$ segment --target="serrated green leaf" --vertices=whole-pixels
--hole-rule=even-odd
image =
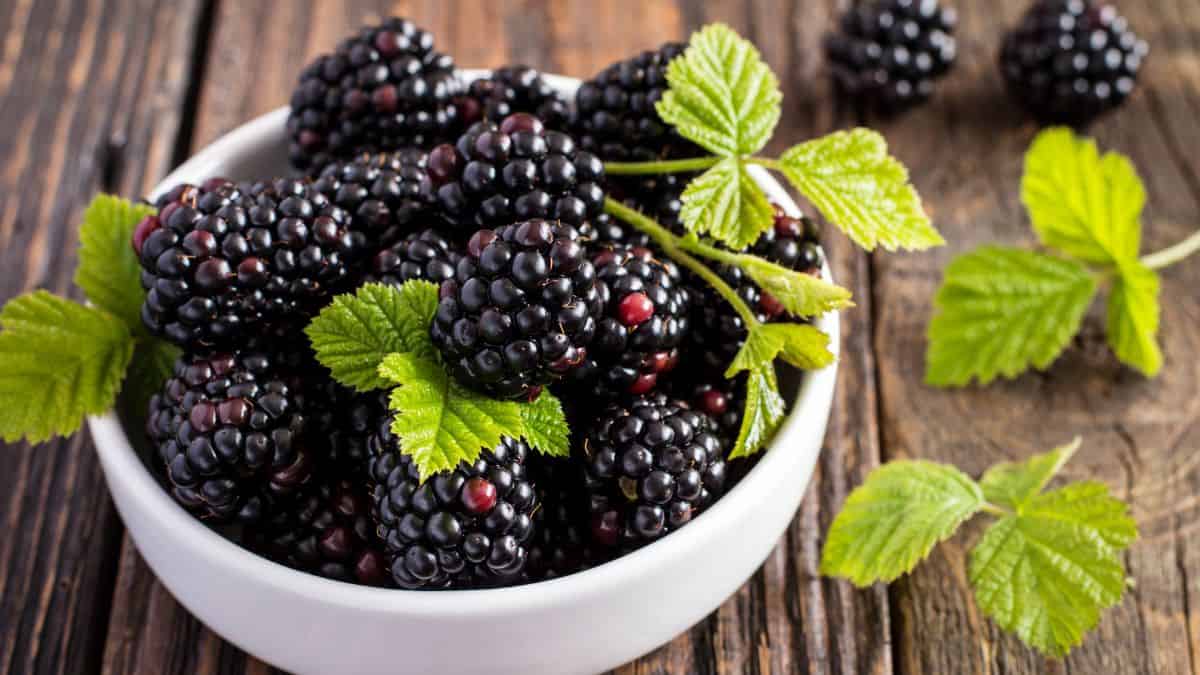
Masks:
[[[946,270],[943,283],[934,300],[935,313],[928,330],[929,343],[926,354],[926,383],[937,386],[963,386],[975,377],[983,385],[1002,375],[1011,379],[1032,366],[1042,370],[1051,364],[1075,335],[1097,288],[1093,275],[1079,263],[1025,250],[987,245],[955,259]]]
[[[688,183],[681,197],[683,204],[680,216],[688,230],[699,235],[709,235],[735,250],[743,249],[756,241],[763,232],[772,226],[772,209],[764,193],[737,159],[725,159]]]
[[[780,394],[773,366],[769,366],[751,370],[748,374],[746,386],[746,396],[741,426],[733,449],[729,455],[729,459],[750,456],[759,451],[770,439],[784,419],[786,412],[786,405]]]
[[[1119,603],[1126,587],[1126,576],[1120,553],[1138,536],[1125,504],[1110,496],[1106,487],[1096,483],[1078,483],[1031,498],[1015,515],[1005,516],[990,527],[970,554],[969,575],[980,608],[1002,628],[1016,633],[1023,641],[1049,656],[1060,657],[1082,642],[1083,634],[1097,625],[1102,611]]]
[[[335,380],[360,391],[382,388],[388,384],[378,374],[379,365],[389,353],[406,352],[428,357],[436,352],[427,332],[437,306],[437,286],[426,281],[409,281],[400,288],[379,284],[365,284],[356,293],[337,296],[306,328],[319,362],[329,368]]]
[[[829,529],[821,563],[822,573],[846,578],[859,587],[879,581],[889,582],[908,572],[929,553],[934,545],[950,537],[960,525],[983,507],[984,501],[980,487],[960,470],[948,465],[918,460],[914,461],[893,461],[873,471],[862,485],[851,493]]]
[[[410,353],[395,353],[387,356],[380,366],[383,377],[403,382],[391,393],[390,408],[395,414],[391,429],[399,439],[401,451],[413,458],[422,481],[437,473],[453,469],[463,462],[475,462],[483,448],[495,448],[503,437],[520,438],[524,429],[521,413],[516,402],[493,399],[459,385],[435,360]]]
[[[1076,136],[1069,128],[1048,129],[1038,135],[1025,157],[1025,169],[1022,181],[1022,200],[1030,215],[1034,230],[1044,244],[1079,259],[1098,264],[1108,264],[1137,259],[1140,245],[1140,217],[1146,201],[1145,189],[1135,167],[1126,156],[1110,152],[1101,156],[1094,140]]]
[[[1082,440],[1079,436],[1069,443],[1058,447],[1046,453],[1036,455],[1022,462],[1007,462],[994,465],[985,472],[980,481],[986,499],[993,504],[1015,510],[1021,507],[1043,490],[1079,448]]]
[[[717,155],[727,157],[751,155],[761,149],[769,139],[780,117],[782,96],[775,76],[761,58],[756,48],[727,26],[718,23],[709,25],[694,33],[684,54],[672,60],[667,67],[668,89],[656,106],[660,117],[682,135]]]
[[[901,163],[889,155],[886,142],[879,133],[867,129],[857,129],[850,131],[840,131],[796,146],[786,151],[779,159],[782,171],[795,188],[811,201],[824,216],[860,246],[871,252],[878,245],[889,251],[899,248],[919,250],[942,245],[946,242],[933,226],[916,191],[908,181],[908,172]]]
[[[131,244],[133,231],[142,219],[157,212],[152,206],[134,203],[112,195],[98,194],[85,210],[79,234],[80,242],[79,261],[74,278],[75,284],[81,288],[92,303],[124,321],[135,334],[142,335],[146,333],[140,314],[145,294],[140,281],[141,267]]]
[[[826,281],[814,275],[795,271],[751,255],[738,256],[738,265],[765,291],[779,301],[787,313],[797,317],[810,317],[853,306],[852,296],[849,290]]]
[[[522,435],[532,449],[544,455],[563,457],[570,455],[570,432],[560,400],[548,391],[544,391],[532,402],[518,404],[524,431]]]
[[[87,307],[43,291],[36,291],[10,300],[0,312],[0,439],[11,442],[23,438],[33,442],[45,441],[56,435],[66,436],[79,429],[85,415],[102,413],[113,406],[133,352],[134,342],[128,327],[122,320],[98,308]]]
[[[739,372],[769,367],[777,357],[801,369],[812,370],[823,368],[834,362],[834,356],[829,350],[829,337],[811,324],[779,323],[759,324],[753,328],[725,374],[725,378],[732,378]]]
[[[149,338],[142,338],[137,341],[121,393],[122,411],[140,420],[144,415],[150,398],[162,388],[163,384],[172,374],[175,361],[183,353],[178,347],[164,340]]]
[[[1119,265],[1120,271],[1107,301],[1107,340],[1119,360],[1141,372],[1148,377],[1155,377],[1161,370],[1163,358],[1157,339],[1160,316],[1160,280],[1155,272],[1135,260]]]

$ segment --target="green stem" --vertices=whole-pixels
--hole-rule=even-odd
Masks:
[[[669,257],[701,277],[725,299],[745,322],[747,329],[751,329],[760,323],[752,310],[723,279],[705,264],[688,254],[685,249],[691,250],[695,248],[712,249],[712,247],[677,236],[649,217],[611,198],[605,197],[605,209],[607,213],[624,221],[650,236]]]
[[[995,505],[989,502],[985,502],[981,508],[982,511],[999,518],[1003,518],[1014,514],[1010,510],[997,505]]]
[[[690,172],[701,171],[711,167],[720,162],[724,158],[712,156],[694,158],[645,162],[604,162],[605,173],[612,175],[640,175]]]
[[[1181,261],[1200,250],[1200,230],[1190,236],[1170,247],[1144,257],[1141,262],[1150,269],[1155,270],[1161,269]]]

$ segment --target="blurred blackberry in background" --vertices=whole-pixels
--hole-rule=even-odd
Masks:
[[[1104,113],[1121,105],[1133,91],[1144,59],[1149,51],[1147,43],[1136,36],[1114,7],[1083,0],[1040,0],[1029,9],[1016,28],[1006,35],[1000,54],[1001,69],[1008,88],[1013,97],[1041,122],[1049,124],[1060,123],[1083,127]]]
[[[835,85],[841,94],[886,113],[896,113],[924,102],[933,94],[936,79],[946,74],[955,62],[957,49],[953,34],[957,18],[955,10],[943,7],[935,0],[877,0],[849,10],[841,20],[841,32],[827,35],[825,49],[832,66]]]
[[[436,214],[434,188],[427,171],[427,155],[421,151],[410,148],[401,151],[362,156],[329,164],[314,182],[314,187],[330,201],[350,213],[354,221],[354,228],[365,235],[372,251],[386,246],[420,226],[432,222]]]
[[[389,390],[382,390],[360,393],[333,380],[324,367],[309,362],[305,379],[305,391],[308,415],[308,431],[306,435],[310,445],[321,449],[324,460],[322,466],[342,477],[359,480],[364,477],[369,456],[368,440],[375,431],[377,422],[388,410]]]
[[[538,581],[566,576],[600,564],[610,557],[607,550],[591,544],[587,494],[583,484],[584,468],[578,458],[560,458],[538,457],[531,460],[530,472],[541,489],[541,504],[534,516],[535,532],[528,546],[526,576],[531,581]]]
[[[371,269],[363,282],[372,283],[382,283],[399,287],[410,280],[424,280],[439,284],[454,278],[455,270],[461,255],[455,247],[435,230],[429,229],[411,234],[390,247],[382,250],[373,259]]]
[[[426,149],[453,136],[459,122],[454,99],[464,90],[455,73],[453,58],[435,51],[433,35],[405,19],[389,18],[340,43],[334,53],[321,55],[303,69],[291,98],[291,112],[287,121],[290,160],[297,169],[317,174],[329,162],[362,153],[394,150],[408,145]]]
[[[480,121],[490,121],[498,124],[511,114],[519,112],[528,113],[540,119],[548,129],[566,131],[569,117],[568,104],[544,78],[538,70],[524,65],[509,65],[495,69],[487,76],[471,82],[465,94],[457,101],[462,125],[466,127]]]

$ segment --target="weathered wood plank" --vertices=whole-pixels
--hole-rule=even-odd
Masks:
[[[0,196],[0,299],[39,287],[80,297],[69,285],[75,263],[76,227],[84,207],[97,189],[135,195],[143,190],[145,176],[159,174],[168,166],[180,124],[200,3],[194,0],[179,2],[88,2],[16,0],[0,7],[0,108]],[[4,470],[0,472],[0,514],[6,533],[0,544],[0,673],[81,673],[99,670],[120,541],[120,526],[108,498],[90,440],[84,435],[43,445],[3,444]]]

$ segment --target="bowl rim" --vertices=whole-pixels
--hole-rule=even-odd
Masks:
[[[365,586],[329,579],[282,565],[258,555],[219,535],[172,500],[133,448],[126,430],[113,411],[88,419],[98,453],[104,457],[109,480],[122,480],[135,503],[146,507],[144,516],[156,520],[159,528],[178,533],[199,554],[219,558],[221,564],[249,577],[255,584],[271,586],[329,604],[366,611],[444,616],[514,612],[572,603],[587,595],[608,592],[627,577],[645,575],[658,559],[676,558],[750,511],[758,500],[772,498],[763,488],[776,468],[787,462],[785,439],[808,432],[801,426],[814,414],[823,415],[819,402],[835,388],[840,342],[840,323],[836,312],[815,318],[815,325],[829,335],[834,364],[824,369],[804,373],[789,413],[755,466],[739,483],[686,527],[647,546],[590,569],[559,578],[515,586],[491,589],[420,591]],[[198,151],[153,188],[152,197],[180,182],[195,182],[200,176],[210,176],[226,157],[263,144],[284,130],[288,109],[286,105],[244,123]],[[800,209],[781,184],[760,167],[750,166],[751,173],[770,198],[791,215],[800,215]],[[544,73],[544,77],[560,91],[570,94],[582,82],[575,78]],[[473,69],[458,71],[468,81],[491,71]],[[823,278],[833,281],[827,262],[822,269]]]

